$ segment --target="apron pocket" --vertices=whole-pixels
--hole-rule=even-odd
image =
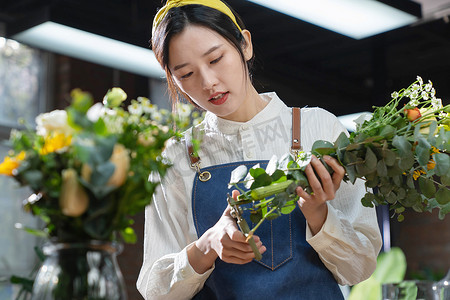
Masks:
[[[254,262],[258,263],[274,271],[279,267],[291,260],[293,256],[292,228],[291,215],[283,215],[272,221],[267,220],[256,230],[255,234],[260,237],[263,244],[266,248],[266,252],[262,254],[262,258],[260,261],[254,260]],[[252,224],[254,227],[256,224]]]

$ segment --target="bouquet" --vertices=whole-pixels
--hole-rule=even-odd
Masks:
[[[37,129],[13,130],[8,145],[13,149],[0,165],[0,174],[11,176],[21,185],[30,187],[34,194],[24,201],[23,206],[29,212],[43,219],[45,225],[43,229],[24,228],[29,232],[55,239],[59,242],[79,242],[91,240],[115,240],[118,232],[125,243],[133,243],[137,239],[131,226],[133,223],[132,216],[141,211],[150,203],[155,189],[159,182],[148,181],[150,172],[158,172],[163,177],[170,164],[161,158],[161,153],[167,140],[173,136],[178,137],[180,131],[198,121],[201,116],[199,112],[192,112],[191,105],[183,104],[178,105],[179,115],[173,114],[152,104],[149,99],[142,97],[131,101],[127,111],[121,107],[127,96],[121,88],[112,88],[105,96],[102,103],[93,104],[91,95],[78,89],[71,92],[72,104],[64,110],[56,110],[40,115],[36,118]]]
[[[298,197],[295,190],[299,185],[305,190],[311,192],[304,170],[309,163],[312,155],[316,156],[332,174],[333,170],[322,160],[324,155],[329,155],[337,159],[346,171],[344,181],[354,183],[359,178],[364,179],[367,192],[361,202],[365,207],[388,204],[397,216],[398,221],[403,221],[405,208],[420,212],[430,211],[435,208],[439,208],[439,218],[443,219],[450,209],[450,105],[443,106],[441,99],[437,98],[431,81],[425,84],[420,76],[409,87],[391,94],[392,99],[384,107],[375,107],[372,116],[362,116],[356,120],[356,130],[348,136],[343,132],[333,143],[319,140],[314,143],[310,153],[302,152],[297,157],[287,154],[280,158],[273,157],[265,169],[255,166],[248,171],[245,166],[240,166],[232,172],[229,187],[234,187],[242,193],[231,204],[249,212],[251,221],[256,224],[251,231],[246,234],[249,239],[264,220],[277,218],[283,214],[289,214],[294,210]]]

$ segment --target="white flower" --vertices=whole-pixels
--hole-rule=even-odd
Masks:
[[[391,98],[395,99],[399,97],[399,93],[395,91],[395,93],[394,91],[391,95]]]
[[[152,114],[152,119],[157,122],[160,122],[162,119],[163,118],[161,113],[157,112],[156,112]]]
[[[186,118],[190,116],[191,112],[191,107],[187,104],[183,103],[179,103],[177,107],[177,111],[178,113],[181,118]]]
[[[420,76],[416,76],[418,77],[416,78],[420,85],[423,85],[423,80]]]
[[[411,88],[411,93],[419,91],[421,88],[421,86],[417,84],[414,84]]]
[[[193,120],[192,125],[194,126],[198,125],[202,122],[202,118],[197,118]]]
[[[442,100],[439,98],[433,98],[431,99],[431,103],[433,107],[433,108],[438,109],[442,108],[443,107],[442,104]]]
[[[67,118],[67,114],[65,110],[55,110],[48,113],[44,113],[37,116],[35,121],[37,125],[36,128],[37,134],[40,135],[45,136],[53,132],[64,133],[67,137],[73,133],[73,129],[68,123]]]
[[[430,92],[432,88],[432,82],[429,80],[427,84],[425,86],[425,88],[424,86],[425,91]]]
[[[434,97],[436,92],[434,88],[431,88],[430,93],[431,97],[433,98]]]
[[[144,112],[144,113],[151,114],[156,111],[158,110],[157,105],[152,104],[148,98],[142,97],[138,97],[138,101],[139,101]]]
[[[425,91],[424,90],[421,94],[421,95],[424,100],[428,100],[429,98],[429,96],[427,92]]]
[[[419,98],[419,91],[415,90],[414,90],[410,93],[409,98],[412,100],[414,100]]]
[[[416,99],[411,99],[411,100],[408,104],[411,106],[416,107],[418,106],[420,102]]]
[[[133,115],[139,116],[143,113],[143,109],[141,105],[136,101],[132,101],[131,105],[128,106],[128,111]]]

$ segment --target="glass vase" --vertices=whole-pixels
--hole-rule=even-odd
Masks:
[[[447,273],[444,277],[444,278],[439,281],[435,284],[435,288],[437,293],[439,297],[436,299],[443,300],[450,300],[450,268]]]
[[[436,283],[432,281],[418,280],[405,280],[399,283],[382,284],[382,299],[385,300],[440,300],[435,287]]]
[[[44,246],[43,251],[47,256],[36,276],[32,292],[31,300],[51,300],[55,299],[74,300],[127,300],[127,295],[123,278],[115,257],[122,251],[123,245],[113,242],[91,241],[86,243],[52,243]]]

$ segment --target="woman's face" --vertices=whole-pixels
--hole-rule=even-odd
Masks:
[[[248,101],[248,93],[251,83],[239,53],[234,46],[219,34],[214,31],[202,26],[190,25],[181,32],[173,37],[169,46],[169,68],[174,81],[182,91],[186,94],[199,106],[221,117],[232,120],[237,120],[239,115],[245,110],[245,105]],[[243,49],[245,60],[251,59],[252,54],[250,36],[248,31],[243,31],[247,41],[247,47]]]

